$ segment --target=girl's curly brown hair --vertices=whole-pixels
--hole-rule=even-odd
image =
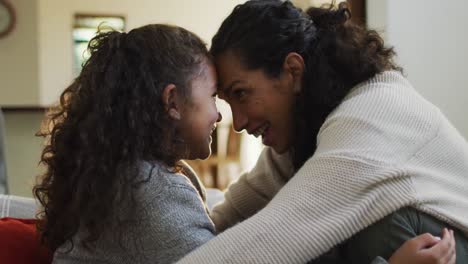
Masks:
[[[39,226],[43,240],[52,251],[69,240],[73,244],[72,237],[80,230],[87,230],[83,244],[87,246],[98,239],[105,228],[117,226],[126,220],[120,218],[116,212],[121,204],[133,201],[132,190],[140,184],[136,177],[139,173],[139,162],[157,160],[162,161],[172,167],[180,157],[181,142],[178,138],[176,131],[165,110],[161,98],[164,87],[171,83],[176,85],[183,98],[188,99],[190,81],[198,69],[201,62],[210,56],[202,40],[192,33],[182,28],[165,25],[148,25],[132,30],[128,33],[120,33],[116,31],[101,33],[91,40],[88,48],[92,56],[84,65],[81,73],[61,95],[59,105],[50,111],[43,130],[38,134],[46,138],[47,143],[42,153],[41,162],[47,168],[32,191],[44,208],[39,216],[41,220]]]
[[[304,12],[288,1],[274,0],[252,0],[235,7],[233,11],[225,20],[212,40],[211,53],[215,58],[229,51],[237,55],[247,69],[261,69],[271,77],[279,77],[284,60],[288,53],[295,52],[304,57],[305,69],[301,94],[297,97],[295,137],[292,148],[292,160],[297,171],[315,152],[318,131],[329,114],[343,99],[354,86],[386,70],[402,70],[392,61],[395,54],[394,49],[385,47],[382,39],[376,31],[366,29],[350,21],[351,13],[344,1],[335,8],[334,1],[331,5],[318,8],[311,8]]]

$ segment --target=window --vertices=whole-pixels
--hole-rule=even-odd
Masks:
[[[112,30],[123,31],[125,30],[125,19],[123,16],[105,15],[94,15],[76,14],[74,18],[73,35],[73,70],[74,76],[78,76],[84,63],[88,59],[90,55],[87,51],[88,44],[91,39],[95,36],[98,30],[103,31],[108,31]]]

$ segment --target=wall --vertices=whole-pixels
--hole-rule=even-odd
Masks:
[[[42,139],[34,136],[39,128],[43,114],[42,112],[8,112],[4,114],[5,118],[5,126],[6,130],[5,141],[5,148],[9,193],[24,196],[32,196],[32,187],[35,181],[35,177],[39,174],[39,170],[38,163],[40,159],[40,155],[42,148]]]
[[[4,38],[0,39],[0,106],[21,105],[34,105],[39,101],[38,78],[38,50],[37,46],[38,42],[37,31],[37,1],[23,0],[10,1],[14,7],[17,19],[14,31]]]
[[[438,106],[464,136],[468,139],[468,124],[466,116],[468,112],[466,104],[468,97],[468,52],[466,48],[468,41],[468,21],[465,16],[468,5],[468,1],[464,0],[441,1],[431,0],[414,0],[410,1],[398,0],[370,0],[368,4],[368,21],[370,27],[383,30],[388,44],[395,46],[398,56],[398,61],[403,67],[408,78],[418,91],[431,102]]]
[[[333,1],[331,0],[292,0],[291,2],[296,6],[302,8],[300,9],[306,10],[307,8],[312,6],[317,7],[321,6],[325,4],[329,4]],[[337,3],[344,1],[346,0],[337,0],[339,1],[334,1]]]
[[[69,84],[73,77],[72,67],[66,65],[72,65],[72,42],[71,31],[74,13],[105,14],[115,14],[124,15],[127,19],[127,30],[149,23],[170,23],[179,25],[197,33],[208,43],[223,19],[232,9],[235,5],[246,0],[205,0],[201,1],[183,0],[164,1],[148,0],[104,0],[98,1],[88,0],[72,1],[50,0],[13,0],[12,2],[17,14],[17,23],[14,32],[0,42],[0,106],[47,106],[53,103],[63,89]]]
[[[14,31],[5,38],[0,39],[0,106],[35,106],[39,100],[38,65],[38,39],[37,12],[38,2],[27,0],[10,0],[16,12],[16,23]],[[42,113],[18,112],[4,112],[5,122],[5,153],[8,179],[9,191],[18,195],[31,196],[31,186],[38,170],[37,164],[39,160],[40,146],[40,140],[34,137],[42,117]],[[11,177],[11,175],[18,175],[18,177]]]
[[[184,27],[196,33],[208,43],[225,17],[229,14],[235,5],[246,0],[205,0],[201,1],[185,0],[174,0],[170,1],[162,0],[102,0],[98,1],[90,0],[71,1],[55,0],[39,0],[39,13],[40,75],[40,84],[41,90],[40,101],[44,106],[54,102],[62,90],[72,80],[72,42],[71,31],[74,13],[105,14],[116,14],[126,16],[127,30],[150,23],[170,23]]]
[[[125,15],[128,30],[149,23],[170,23],[179,25],[193,31],[199,35],[208,43],[225,17],[229,14],[235,5],[246,0],[202,0],[198,1],[186,0],[174,0],[170,1],[154,0],[102,0],[98,1],[90,0],[71,1],[55,0],[11,0],[18,14],[18,20],[17,27],[14,33],[6,39],[0,40],[0,96],[0,106],[39,105],[46,106],[55,102],[61,92],[72,80],[72,37],[71,32],[74,13]],[[11,194],[31,196],[31,188],[35,177],[39,172],[38,162],[41,149],[41,139],[33,136],[38,130],[43,114],[39,112],[5,112],[6,128],[6,151],[9,187]]]
[[[386,29],[387,23],[387,10],[388,12],[387,4],[387,0],[375,0],[371,1],[366,1],[366,19],[368,27],[375,30],[379,32],[386,42],[387,35]]]

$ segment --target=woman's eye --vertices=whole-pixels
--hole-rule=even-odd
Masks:
[[[246,93],[246,91],[242,89],[237,89],[239,90],[235,90],[233,93],[234,97],[239,100],[243,99],[245,97]]]

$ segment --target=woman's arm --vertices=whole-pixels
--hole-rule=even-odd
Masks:
[[[267,147],[262,152],[255,167],[251,171],[240,176],[238,180],[229,186],[226,192],[224,201],[214,207],[210,216],[215,224],[217,232],[221,232],[250,217],[263,208],[284,185],[293,174],[292,166],[288,157],[289,154],[280,155],[274,152],[273,149]]]
[[[397,209],[411,204],[413,200],[410,179],[403,174],[394,173],[369,162],[335,157],[313,157],[298,172],[276,195],[263,209],[248,219],[225,231],[184,258],[180,263],[247,263],[303,263],[316,258],[363,229]],[[383,179],[386,184],[382,184]]]

